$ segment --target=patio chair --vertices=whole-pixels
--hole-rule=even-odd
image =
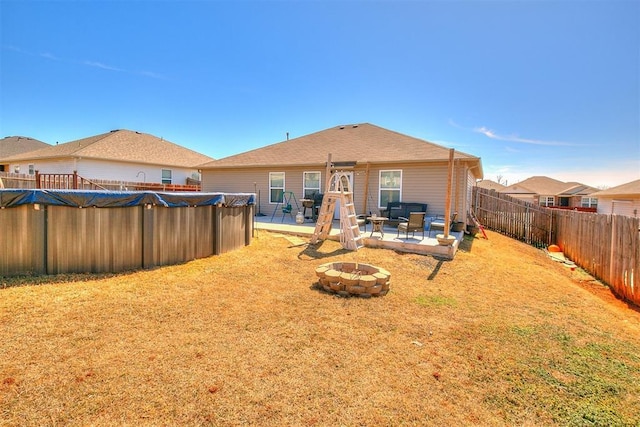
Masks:
[[[408,238],[408,232],[413,232],[412,237],[415,237],[415,231],[422,231],[422,237],[424,240],[425,222],[425,218],[426,212],[409,212],[409,218],[400,217],[399,219],[407,222],[400,222],[398,225],[398,232],[397,237],[399,237],[401,231],[406,232],[406,238]]]
[[[357,223],[361,229],[361,231],[366,232],[367,226],[366,226],[369,222],[366,215],[361,214],[356,216]]]
[[[438,217],[430,223],[429,232],[429,236],[431,236],[431,231],[440,231],[444,232],[445,224],[445,220],[444,216],[440,217],[442,218]],[[457,217],[457,212],[454,212],[451,216],[450,227],[450,231]]]

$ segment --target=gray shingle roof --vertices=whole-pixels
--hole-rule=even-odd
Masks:
[[[499,190],[497,192],[508,194],[523,194],[546,195],[560,195],[565,196],[589,194],[597,190],[595,188],[576,182],[564,182],[545,176],[533,176],[522,181]]]
[[[485,180],[487,179],[480,181],[476,184],[478,186],[477,187],[486,189],[500,191],[500,190],[505,188],[505,186],[501,184],[491,180]]]
[[[636,197],[640,196],[640,179],[627,183],[591,194],[591,196],[596,197],[619,197],[623,196],[628,197]]]
[[[21,136],[10,136],[0,139],[0,159],[22,154],[30,152],[50,146],[50,145],[38,140],[32,138]]]
[[[110,132],[41,149],[21,155],[13,156],[2,160],[11,162],[30,160],[75,157],[91,158],[105,160],[185,167],[195,167],[200,164],[213,160],[212,158],[168,141],[149,134],[126,130],[115,130]]]
[[[221,159],[201,165],[202,169],[243,167],[325,165],[330,152],[332,156],[332,162],[343,162],[356,161],[360,163],[400,163],[434,161],[448,161],[450,149],[439,145],[370,124],[337,126],[317,132]],[[475,161],[480,165],[480,158],[456,151],[455,158]]]

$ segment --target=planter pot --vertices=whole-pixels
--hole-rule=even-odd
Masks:
[[[464,230],[464,223],[462,222],[454,222],[452,226],[452,231],[456,232],[460,232]]]
[[[436,238],[437,239],[439,244],[443,246],[451,246],[454,242],[456,237],[452,236],[445,237],[444,234],[438,234],[437,233]]]
[[[470,235],[474,235],[478,233],[479,232],[479,228],[477,226],[473,225],[468,225],[467,228],[467,230]]]

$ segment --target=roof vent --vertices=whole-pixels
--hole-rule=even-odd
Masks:
[[[339,129],[343,129],[346,127],[344,126],[340,126]]]
[[[358,124],[356,124],[351,127],[356,128],[358,127]]]
[[[119,131],[119,129],[115,129],[110,131],[111,133]]]

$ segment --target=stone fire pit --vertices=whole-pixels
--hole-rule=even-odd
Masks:
[[[320,265],[315,271],[319,279],[320,284],[324,290],[343,296],[359,296],[363,297],[380,296],[386,295],[389,290],[391,273],[382,268],[365,264],[350,262],[337,262]]]

